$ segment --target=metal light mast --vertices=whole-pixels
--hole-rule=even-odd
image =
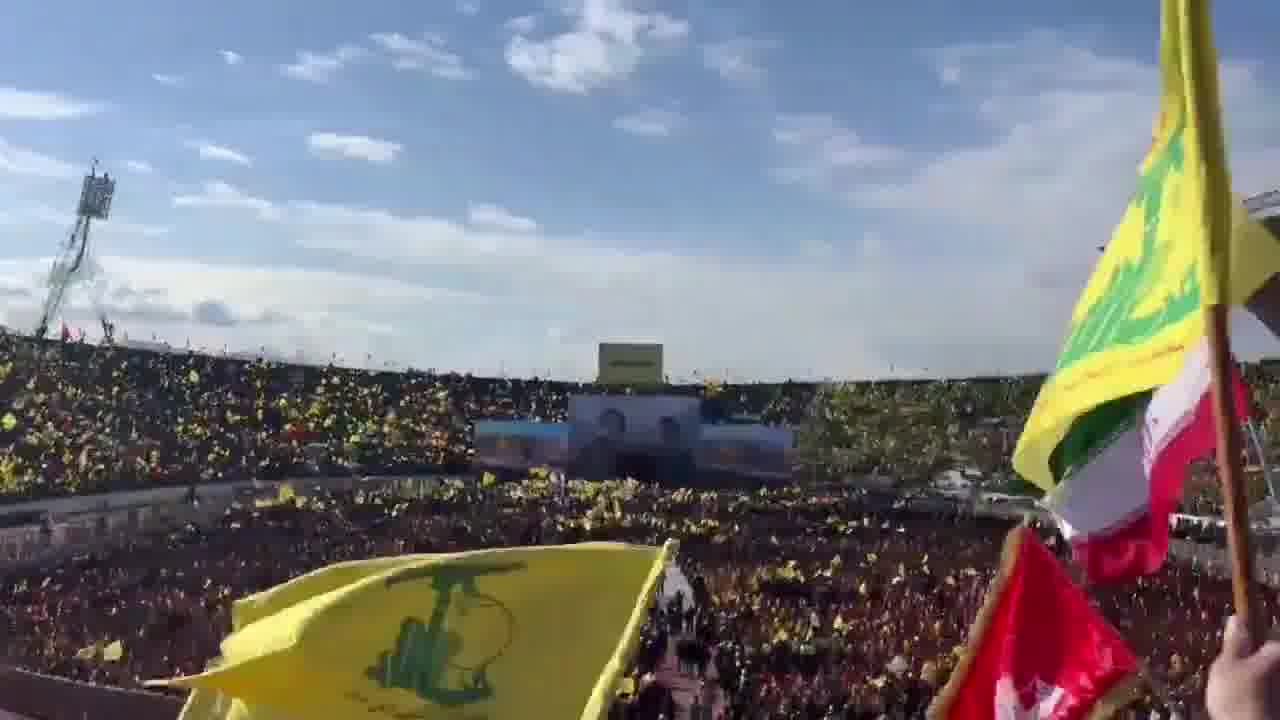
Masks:
[[[68,290],[88,253],[90,229],[93,220],[104,220],[108,218],[117,182],[107,173],[97,174],[98,164],[96,158],[92,163],[90,173],[84,177],[75,225],[52,265],[48,279],[48,293],[43,305],[39,323],[34,333],[37,338],[45,338],[50,324],[61,310]]]

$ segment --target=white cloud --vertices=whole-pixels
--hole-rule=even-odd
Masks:
[[[833,116],[825,114],[808,113],[777,116],[773,131],[773,139],[783,159],[782,164],[774,172],[776,178],[783,183],[803,183],[821,187],[848,182],[852,178],[860,178],[865,171],[893,167],[905,161],[907,153],[899,148],[868,142]]]
[[[573,23],[572,30],[535,40],[527,32],[518,32],[508,41],[505,57],[512,70],[536,86],[559,92],[583,94],[618,83],[632,74],[647,57],[684,40],[689,33],[689,22],[664,13],[636,9],[634,0],[578,0],[566,4],[562,11]]]
[[[152,76],[153,80],[159,84],[171,87],[183,87],[185,84],[185,79],[178,75],[159,73],[154,73]]]
[[[504,24],[504,28],[511,33],[526,35],[533,32],[537,25],[537,17],[534,15],[524,15],[510,18]]]
[[[243,57],[240,53],[230,50],[220,50],[219,54],[226,65],[233,66],[239,65],[243,63]]]
[[[742,37],[704,45],[702,51],[703,64],[728,82],[743,85],[754,85],[762,81],[766,75],[756,56],[763,50],[776,48],[776,44]]]
[[[150,238],[160,237],[168,234],[171,230],[170,226],[139,222],[116,215],[94,226],[96,233],[105,233],[115,238],[130,236],[138,236]],[[6,217],[9,224],[46,224],[65,228],[73,225],[77,218],[72,212],[44,205],[37,205],[26,209],[8,213]]]
[[[539,237],[523,233],[472,231],[466,226],[450,220],[429,216],[406,216],[379,209],[350,207],[342,205],[298,201],[287,206],[286,225],[293,230],[296,242],[307,247],[345,252],[359,257],[396,264],[405,262],[426,264],[453,263],[480,266],[495,262],[516,264],[535,256],[543,249]]]
[[[445,315],[460,314],[482,300],[470,294],[351,272],[235,264],[215,264],[196,261],[109,255],[99,258],[93,291],[73,290],[63,313],[73,327],[95,328],[99,310],[117,324],[117,339],[147,340],[153,336],[181,348],[189,338],[192,347],[218,353],[224,348],[252,353],[265,346],[277,356],[295,360],[301,350],[303,360],[322,364],[337,354],[340,361],[364,365],[371,351],[379,350],[378,339],[394,332],[388,323],[431,308]],[[0,316],[9,325],[23,328],[33,323],[41,292],[38,283],[50,259],[0,260],[0,288],[29,290],[23,302],[16,292],[0,309]]]
[[[468,209],[468,222],[473,226],[480,228],[520,233],[536,232],[539,228],[537,222],[530,218],[516,215],[499,206],[491,204],[471,204]]]
[[[867,231],[862,237],[859,246],[859,250],[865,257],[874,258],[880,256],[884,251],[884,240],[881,234],[875,231]]]
[[[261,219],[269,221],[278,219],[282,214],[272,202],[248,194],[238,188],[223,181],[206,181],[198,192],[176,195],[171,202],[175,207],[184,208],[226,209],[241,211],[249,211]]]
[[[1136,184],[1136,165],[1149,145],[1151,128],[1158,108],[1159,72],[1154,63],[1106,53],[1043,31],[1000,44],[951,46],[930,54],[944,99],[939,122],[979,128],[978,138],[933,152],[890,152],[877,173],[822,174],[823,186],[858,207],[873,210],[895,227],[910,229],[915,254],[945,256],[959,274],[979,265],[1003,268],[988,291],[1031,304],[1027,309],[1001,309],[1011,324],[1003,331],[987,323],[957,317],[957,327],[968,327],[973,340],[963,345],[976,354],[988,338],[1001,338],[1007,352],[990,351],[989,362],[1011,368],[1043,368],[1052,364],[1071,308],[1097,257],[1096,248],[1107,240]],[[1266,90],[1259,65],[1224,58],[1221,73],[1226,118],[1231,128],[1232,173],[1236,190],[1244,193],[1271,188],[1280,154],[1270,130],[1278,119],[1276,97]],[[957,307],[957,298],[903,276],[902,283],[941,306]],[[920,341],[920,354],[956,365],[962,355],[940,344]],[[882,255],[890,255],[896,237],[871,244]],[[1244,348],[1262,346],[1257,333],[1244,339]],[[982,312],[960,297],[959,306]]]
[[[337,349],[367,341],[398,361],[422,365],[425,356],[433,366],[493,372],[501,362],[509,371],[581,376],[591,373],[595,342],[606,339],[660,339],[669,344],[672,372],[678,375],[697,367],[735,368],[746,375],[773,377],[804,375],[818,369],[838,376],[884,370],[876,347],[862,347],[864,337],[841,332],[857,308],[876,306],[892,289],[892,275],[881,278],[878,263],[845,264],[838,253],[811,262],[792,258],[747,259],[625,249],[601,237],[552,236],[500,209],[472,207],[466,225],[440,217],[401,215],[383,210],[306,202],[278,205],[259,199],[251,210],[268,207],[279,211],[261,231],[265,242],[343,253],[359,260],[345,265],[372,268],[368,286],[349,300],[367,324],[357,329],[329,329],[324,339]],[[425,328],[422,309],[406,307],[392,313],[377,305],[382,279],[413,278],[429,286],[442,279],[474,296],[463,313],[430,314]],[[864,333],[901,330],[900,323],[927,316],[928,303],[907,303],[893,320],[883,313],[861,326]],[[229,208],[246,208],[243,194],[223,188],[207,192]],[[975,278],[924,274],[924,281],[957,288]],[[465,333],[468,342],[443,346],[420,339]],[[329,289],[317,284],[310,291],[333,297]],[[374,321],[386,324],[386,334],[371,329]],[[562,328],[563,332],[547,336],[546,327]],[[1006,320],[996,312],[992,324]]]
[[[752,377],[804,376],[813,372],[841,376],[885,373],[895,357],[913,357],[921,332],[942,345],[973,341],[962,333],[981,323],[984,336],[997,345],[1008,337],[1009,304],[987,291],[994,272],[959,275],[926,268],[915,276],[938,293],[964,294],[966,301],[951,305],[971,313],[984,302],[996,306],[975,323],[966,314],[938,312],[933,294],[896,301],[895,313],[867,312],[900,294],[905,271],[862,256],[852,265],[833,251],[820,258],[743,259],[612,248],[607,243],[543,236],[521,236],[470,232],[439,220],[330,209],[309,208],[313,224],[298,233],[299,242],[411,268],[434,268],[453,277],[471,277],[476,287],[501,288],[492,314],[472,316],[469,336],[477,345],[465,362],[482,368],[496,350],[511,369],[516,358],[532,367],[560,367],[579,377],[590,373],[594,341],[657,338],[667,344],[673,373],[682,374],[694,368],[730,368]],[[484,328],[511,327],[510,314],[531,312],[549,327],[571,328],[572,342],[538,337],[500,338],[487,336]],[[858,331],[848,333],[849,317],[859,317]]]
[[[75,166],[53,157],[36,151],[11,144],[3,138],[0,138],[0,174],[56,179],[66,179],[78,177],[82,171]]]
[[[401,144],[385,140],[358,135],[344,135],[327,132],[311,133],[307,139],[308,146],[313,153],[323,155],[335,155],[384,165],[393,163],[402,149]]]
[[[150,174],[155,170],[148,162],[137,160],[130,160],[125,163],[126,169],[137,174]]]
[[[654,109],[647,109],[615,118],[614,125],[617,129],[632,134],[645,137],[665,137],[670,135],[682,125],[684,120],[680,114],[670,110]]]
[[[368,56],[368,51],[358,46],[347,44],[343,44],[326,54],[303,51],[296,52],[296,62],[280,66],[282,73],[291,78],[322,84],[327,82],[347,65]]]
[[[51,120],[70,119],[88,116],[100,113],[106,108],[103,104],[78,99],[55,93],[18,90],[12,87],[0,87],[0,118],[22,120]]]
[[[369,38],[392,58],[393,67],[400,70],[424,71],[442,79],[459,80],[467,78],[470,74],[459,55],[448,50],[446,41],[441,35],[426,32],[420,39],[411,38],[400,33],[373,33]]]
[[[1136,165],[1149,145],[1151,128],[1158,106],[1159,75],[1154,65],[1074,46],[1051,33],[1032,33],[1020,41],[989,46],[966,45],[941,49],[935,56],[938,81],[957,94],[956,102],[989,132],[989,139],[922,158],[899,181],[847,186],[850,199],[862,206],[916,213],[947,221],[979,224],[1009,235],[1019,234],[1051,217],[1063,220],[1063,238],[1089,236],[1088,242],[1064,242],[1059,249],[1085,245],[1090,251],[1108,237],[1134,185]],[[1221,73],[1227,121],[1233,126],[1232,169],[1238,191],[1267,189],[1277,150],[1263,128],[1276,119],[1274,98],[1265,91],[1256,66],[1226,60]],[[1034,243],[1045,251],[1058,243]]]
[[[250,168],[253,164],[252,159],[238,150],[206,141],[190,141],[185,144],[191,149],[196,150],[202,159],[224,161]]]
[[[134,235],[151,238],[165,236],[171,232],[171,226],[137,222],[119,217],[113,217],[104,221],[102,227],[120,235]],[[68,214],[68,223],[73,219]]]

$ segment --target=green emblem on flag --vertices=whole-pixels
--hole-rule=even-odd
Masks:
[[[1163,329],[1186,318],[1200,307],[1200,281],[1196,266],[1188,267],[1180,280],[1175,283],[1167,275],[1177,269],[1169,267],[1170,243],[1177,239],[1161,240],[1160,233],[1164,203],[1177,197],[1166,197],[1166,184],[1183,169],[1185,154],[1184,133],[1186,124],[1180,124],[1162,150],[1151,161],[1140,177],[1138,189],[1130,201],[1130,208],[1141,211],[1141,249],[1138,257],[1124,259],[1113,268],[1105,288],[1098,299],[1072,327],[1055,371],[1065,370],[1093,354],[1117,346],[1134,346],[1149,340]],[[1171,289],[1158,307],[1139,311],[1139,307],[1160,286]]]
[[[380,654],[375,664],[366,671],[366,676],[383,688],[397,688],[411,692],[424,702],[449,708],[467,705],[492,699],[496,694],[488,676],[488,669],[505,651],[506,647],[496,648],[492,654],[473,665],[460,662],[459,658],[466,648],[467,638],[456,629],[449,627],[448,617],[458,604],[476,601],[500,609],[498,617],[507,624],[506,633],[514,632],[514,620],[507,609],[497,600],[478,592],[477,580],[482,577],[525,570],[525,563],[502,563],[498,564],[443,564],[409,570],[395,575],[386,581],[388,587],[407,582],[429,580],[435,596],[429,619],[407,618],[402,622],[395,649]]]

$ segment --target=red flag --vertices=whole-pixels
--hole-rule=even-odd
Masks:
[[[1005,543],[1000,566],[975,622],[960,663],[929,709],[929,720],[1080,720],[1101,718],[1130,702],[1140,682],[1139,661],[1116,630],[1102,617],[1031,530],[1024,526],[1011,531]]]

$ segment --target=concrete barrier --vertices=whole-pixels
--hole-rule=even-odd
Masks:
[[[184,701],[180,698],[141,691],[133,691],[72,681],[11,668],[0,668],[0,703],[9,715],[44,720],[84,720],[88,718],[128,718],[132,720],[173,720],[180,712]]]
[[[190,490],[185,486],[57,498],[17,503],[0,507],[0,519],[32,513],[50,513],[56,516],[71,516],[123,507],[148,506],[182,501]],[[198,485],[196,490],[201,497],[213,497],[221,495],[230,495],[252,489],[260,484],[254,481],[229,483],[214,483]]]
[[[293,478],[279,481],[212,484],[197,486],[198,505],[188,503],[188,488],[167,488],[148,491],[133,491],[74,498],[60,498],[5,507],[0,513],[35,513],[53,518],[48,530],[37,524],[0,527],[0,573],[56,563],[77,553],[103,549],[146,534],[167,532],[189,523],[206,526],[216,522],[234,501],[259,497],[275,497],[281,484],[290,483],[302,494],[312,490],[349,491],[360,487],[377,488],[395,485],[398,491],[407,495],[420,495],[441,481],[442,476],[350,476]]]

